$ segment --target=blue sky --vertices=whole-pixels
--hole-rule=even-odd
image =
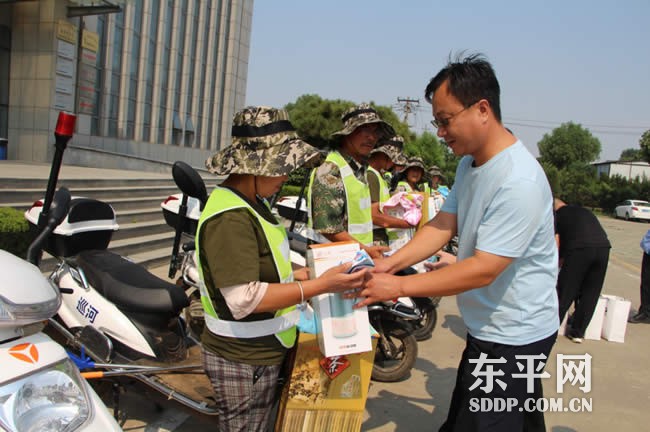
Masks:
[[[624,148],[637,148],[641,134],[650,127],[650,0],[626,0],[616,7],[612,1],[487,1],[441,2],[436,1],[340,0],[313,1],[303,0],[255,0],[246,104],[282,106],[309,92],[325,98],[351,100],[355,102],[371,101],[392,107],[401,118],[397,97],[419,99],[421,104],[408,120],[415,132],[430,129],[431,111],[423,96],[425,85],[445,64],[449,55],[463,50],[484,53],[494,67],[501,86],[501,106],[504,123],[537,155],[537,142],[561,123],[571,121],[582,124],[601,140],[602,148],[600,160],[617,159]]]

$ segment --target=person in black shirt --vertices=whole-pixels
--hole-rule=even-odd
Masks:
[[[554,201],[556,239],[559,248],[560,270],[558,277],[557,288],[559,303],[559,317],[561,322],[571,305],[575,301],[575,308],[569,328],[566,333],[567,337],[577,343],[581,343],[598,301],[606,273],[611,245],[604,230],[595,215],[587,209],[576,205],[568,205],[557,197]]]

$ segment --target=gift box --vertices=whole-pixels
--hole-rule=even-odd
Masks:
[[[357,300],[353,298],[347,299],[343,297],[342,293],[330,293],[316,296],[310,300],[316,316],[316,329],[318,337],[319,346],[323,355],[328,357],[371,351],[371,333],[367,307],[356,309],[352,307]],[[352,261],[359,250],[359,242],[336,242],[311,246],[307,253],[307,263],[310,269],[310,275],[315,278],[319,276],[327,270],[342,263]]]
[[[329,358],[323,356],[319,349],[317,336],[300,332],[298,339],[293,365],[288,384],[284,387],[280,402],[280,406],[274,430],[291,432],[296,431],[324,432],[337,431],[359,431],[361,428],[373,364],[374,351]]]

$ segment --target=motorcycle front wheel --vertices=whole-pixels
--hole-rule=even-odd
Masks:
[[[412,332],[405,324],[395,321],[382,320],[382,330],[376,329],[382,333],[377,343],[374,362],[371,376],[372,380],[382,382],[396,382],[405,378],[410,372],[417,358],[418,352],[417,341]]]

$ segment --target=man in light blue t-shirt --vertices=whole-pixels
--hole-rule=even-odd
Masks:
[[[499,100],[500,88],[491,64],[478,54],[452,61],[430,81],[425,91],[425,97],[432,105],[434,119],[432,123],[455,154],[463,156],[457,168],[455,183],[443,207],[436,217],[419,230],[412,241],[390,257],[377,262],[375,271],[359,297],[368,297],[359,303],[364,305],[400,296],[427,296],[456,295],[459,308],[468,330],[466,347],[461,359],[448,417],[440,431],[545,431],[543,412],[528,412],[529,400],[543,398],[540,375],[556,338],[559,325],[557,296],[555,288],[558,269],[558,259],[554,236],[552,193],[542,168],[519,140],[502,125]],[[392,274],[435,253],[457,233],[459,237],[458,262],[434,272],[398,278]],[[498,412],[480,407],[480,400],[487,399],[517,402],[515,408]]]

